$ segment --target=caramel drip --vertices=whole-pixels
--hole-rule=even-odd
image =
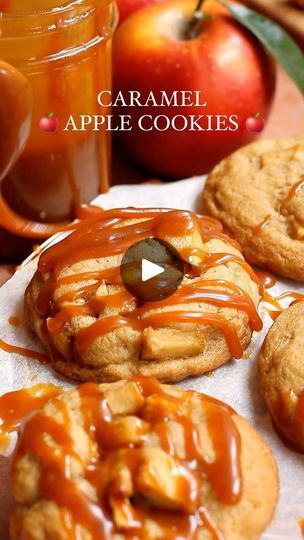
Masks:
[[[116,284],[121,283],[119,267],[115,267],[113,268],[109,268],[94,272],[95,271],[89,272],[89,271],[84,273],[62,277],[56,280],[56,286],[57,288],[63,285],[67,285],[73,283],[73,284],[79,282],[90,280],[96,280],[99,285],[104,279],[107,283]]]
[[[208,513],[205,509],[201,509],[200,514],[200,518],[202,523],[209,533],[211,538],[211,540],[225,540],[224,536],[213,521]]]
[[[292,201],[292,199],[298,195],[303,188],[304,186],[304,178],[303,178],[291,188],[286,198],[281,205],[281,208]],[[253,234],[259,236],[272,219],[273,218],[273,214],[267,214],[261,223],[257,225],[257,226],[253,228]]]
[[[283,293],[276,298],[278,301],[282,300],[286,298],[290,298],[293,300],[292,304],[295,303],[299,302],[304,300],[304,293],[301,293],[293,291],[288,291],[284,293]]]
[[[202,263],[202,269],[205,271],[215,266],[231,263],[235,263],[241,266],[250,276],[253,281],[259,284],[259,280],[251,266],[242,258],[232,254],[226,254],[217,253],[213,254],[208,254],[204,261]]]
[[[8,344],[8,343],[1,339],[0,340],[0,349],[4,350],[4,351],[12,354],[16,354],[24,357],[31,358],[38,361],[39,363],[44,364],[48,363],[49,362],[49,358],[44,354],[40,352],[31,350],[31,349],[21,347]]]
[[[145,209],[126,208],[106,211],[97,217],[95,222],[83,226],[59,243],[53,246],[41,255],[38,268],[42,271],[52,271],[59,272],[60,268],[83,259],[88,259],[94,257],[98,258],[122,253],[133,243],[143,238],[154,237],[162,238],[171,237],[181,237],[194,230],[195,224],[199,224],[203,240],[207,242],[210,238],[219,237],[222,226],[209,218],[196,216],[193,212],[179,210]],[[114,228],[112,227],[127,219],[145,219],[146,221]],[[222,235],[227,243],[231,243],[230,239],[226,236]],[[67,252],[72,252],[72,257],[65,257]]]
[[[136,330],[141,332],[147,327],[158,328],[172,326],[179,323],[188,323],[197,324],[197,323],[214,326],[222,331],[226,338],[229,349],[233,357],[238,358],[242,357],[243,351],[235,327],[226,320],[216,314],[191,311],[171,311],[163,313],[149,314],[143,319],[136,318],[134,311],[131,317],[118,315],[109,316],[98,320],[90,326],[79,331],[76,337],[76,343],[81,351],[85,351],[96,338],[106,334],[124,326],[128,326]]]
[[[0,450],[5,450],[9,441],[9,434],[19,429],[26,416],[35,410],[43,406],[47,401],[59,394],[59,389],[52,385],[48,384],[40,384],[28,389],[24,389],[8,393],[0,397]]]
[[[301,192],[304,187],[304,176],[301,180],[294,185],[293,185],[288,194],[284,202],[287,203],[288,203]]]
[[[160,302],[145,303],[144,307],[136,311],[143,314],[150,310],[180,304],[201,302],[214,305],[223,308],[228,306],[231,308],[239,309],[247,313],[250,323],[252,329],[258,331],[262,329],[262,322],[250,297],[240,288],[224,280],[198,280],[194,284],[184,285],[172,296]],[[213,289],[210,287],[220,287],[218,286],[226,287],[233,292],[227,292],[218,288]],[[206,288],[201,288],[203,286]]]
[[[85,350],[93,340],[122,326],[128,326],[140,332],[149,326],[155,328],[172,325],[183,322],[211,325],[221,330],[225,336],[232,355],[238,358],[242,356],[242,348],[235,328],[218,313],[205,313],[187,310],[153,314],[147,313],[154,308],[199,302],[204,302],[221,308],[228,307],[242,310],[247,314],[252,330],[261,330],[262,324],[255,307],[249,296],[230,283],[215,280],[211,282],[201,280],[191,286],[183,286],[168,300],[157,303],[147,303],[141,308],[136,307],[137,301],[127,292],[120,292],[105,296],[96,296],[96,292],[102,283],[109,285],[121,283],[119,266],[102,270],[61,277],[60,273],[65,268],[83,260],[104,258],[114,256],[119,256],[137,241],[152,237],[163,239],[182,237],[198,230],[204,243],[213,238],[224,238],[226,242],[231,242],[222,232],[222,225],[214,219],[181,210],[144,209],[126,208],[100,212],[94,210],[95,222],[87,223],[61,242],[53,246],[41,255],[39,262],[40,272],[48,272],[49,276],[44,285],[37,301],[37,310],[41,315],[48,316],[47,329],[52,335],[62,331],[65,324],[74,316],[86,315],[100,318],[89,327],[80,331],[76,337],[76,341],[81,350]],[[189,276],[193,277],[215,266],[233,263],[240,265],[256,283],[260,283],[252,268],[240,256],[223,253],[209,253],[202,250],[186,248],[180,250],[180,254],[190,267]],[[55,295],[59,287],[79,282],[79,287],[75,290]],[[118,315],[100,317],[107,305],[121,311]],[[129,219],[144,220],[134,223],[124,223]],[[228,292],[220,289],[229,288]]]
[[[273,218],[273,214],[269,214],[267,215],[266,215],[262,222],[255,227],[253,229],[253,235],[260,235],[267,225],[272,219]]]
[[[259,280],[263,292],[267,289],[272,288],[277,282],[277,280],[275,276],[270,273],[264,271],[258,270],[259,271],[255,271],[255,273]]]
[[[206,395],[186,392],[183,400],[167,393],[154,378],[137,377],[130,380],[138,404],[136,413],[138,437],[136,445],[130,445],[119,428],[122,417],[113,413],[106,398],[97,385],[92,383],[81,385],[78,389],[84,429],[90,438],[91,445],[89,453],[81,455],[72,436],[71,421],[66,404],[61,399],[53,398],[52,417],[44,410],[40,410],[26,419],[14,457],[14,467],[24,454],[36,455],[41,463],[40,490],[42,498],[55,502],[60,509],[63,526],[68,540],[76,539],[76,528],[80,525],[94,537],[103,540],[112,540],[114,534],[122,533],[123,538],[144,540],[146,532],[145,526],[147,519],[155,521],[162,530],[165,540],[196,540],[199,528],[205,527],[213,540],[223,540],[223,535],[204,506],[202,484],[207,476],[219,501],[226,505],[236,505],[241,498],[242,486],[240,457],[241,447],[240,436],[233,419],[234,411],[223,403]],[[150,445],[146,446],[146,438],[148,433],[157,433],[162,450],[172,456],[177,467],[173,477],[178,477],[176,488],[183,510],[160,509],[151,502],[147,493],[138,486],[142,479],[141,472],[145,448],[154,450]],[[197,399],[206,420],[206,425],[215,455],[213,461],[206,457],[199,438],[198,427],[184,411],[189,409],[183,405],[187,400],[191,411],[191,399]],[[171,420],[182,425],[184,440],[184,458],[178,458],[169,427]],[[71,460],[78,462],[83,472],[82,477],[95,488],[95,497],[83,492],[70,467]],[[113,501],[128,524],[123,530],[117,529],[112,506]],[[122,465],[129,470],[132,480],[128,489],[117,472]],[[17,392],[13,398],[19,403],[23,402]],[[153,467],[149,472],[149,477],[153,478]],[[138,490],[144,498],[136,496]],[[14,402],[10,401],[9,406],[14,406]]]
[[[272,310],[268,308],[266,310],[269,315],[274,322],[282,312],[283,310],[282,311],[276,310]]]
[[[299,302],[304,301],[304,293],[301,293],[293,291],[288,291],[279,295],[276,297],[271,296],[267,291],[264,291],[263,297],[263,301],[268,304],[275,308],[274,310],[267,308],[267,312],[271,317],[274,321],[285,309],[288,309],[281,304],[282,300],[290,298],[292,301],[288,307],[293,304]]]
[[[9,324],[12,326],[16,327],[20,326],[20,324],[21,322],[19,317],[15,316],[10,316],[8,319]]]
[[[133,311],[125,317],[127,325],[131,316],[132,320],[130,324],[133,327],[133,319],[140,318],[151,310],[181,304],[200,302],[208,303],[223,308],[227,306],[244,311],[248,316],[250,324],[252,329],[258,331],[262,329],[262,322],[250,297],[238,287],[230,283],[223,280],[211,281],[201,280],[195,282],[195,285],[183,285],[174,295],[167,299],[159,302],[147,302],[144,306]],[[97,298],[89,301],[84,305],[77,306],[73,305],[60,310],[55,317],[48,319],[47,323],[49,331],[53,334],[59,333],[63,330],[64,324],[74,316],[82,315],[97,316],[106,305],[117,308],[121,310],[126,305],[130,304],[132,297],[127,291],[122,291],[118,293]],[[107,317],[98,320],[98,336],[107,332]],[[210,289],[207,287],[215,287],[220,285],[231,289],[233,293],[218,289]],[[70,301],[74,301],[78,296],[74,291],[68,293]],[[121,316],[117,316],[116,320],[121,320]],[[145,324],[142,320],[138,325]],[[101,331],[104,324],[105,331]],[[204,285],[204,289],[199,288]]]

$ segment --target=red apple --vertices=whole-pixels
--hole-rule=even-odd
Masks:
[[[256,113],[253,117],[249,117],[246,121],[246,127],[249,132],[255,132],[257,133],[262,132],[265,126],[265,121],[261,115],[259,114],[261,113]]]
[[[145,7],[153,4],[157,4],[166,1],[164,0],[117,0],[117,3],[119,11],[119,24],[121,24],[131,15],[137,11]]]
[[[142,102],[152,90],[158,100],[162,89],[169,95],[175,91],[202,91],[202,101],[207,101],[207,106],[188,106],[178,107],[166,106],[159,108],[150,106],[116,107],[116,114],[131,114],[132,131],[120,131],[117,136],[121,146],[129,157],[152,174],[173,179],[177,179],[207,172],[220,160],[238,148],[252,141],[258,135],[246,129],[246,121],[254,110],[259,111],[263,117],[267,118],[273,96],[275,84],[275,72],[273,62],[257,39],[234,20],[223,6],[214,0],[206,0],[202,10],[210,17],[204,19],[195,37],[190,38],[187,34],[190,21],[196,5],[190,0],[176,0],[142,9],[127,20],[118,30],[114,38],[114,80],[115,92],[122,91],[126,99],[132,89],[140,92]],[[167,115],[171,121],[175,115],[204,115],[206,124],[206,115],[236,115],[239,128],[234,131],[215,131],[215,122],[209,131],[188,130],[176,131],[171,127],[165,131],[142,131],[138,126],[139,119],[144,115]]]
[[[41,130],[45,132],[52,132],[52,133],[57,131],[59,125],[59,121],[58,120],[54,115],[52,112],[50,115],[42,117],[40,120],[39,125]]]

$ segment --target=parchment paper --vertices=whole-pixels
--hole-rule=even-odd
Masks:
[[[181,385],[187,388],[202,391],[225,401],[250,421],[269,443],[273,450],[279,465],[281,489],[280,500],[274,521],[263,536],[263,540],[300,540],[301,536],[298,520],[304,516],[304,457],[287,449],[279,439],[273,429],[270,418],[258,388],[257,379],[256,357],[265,335],[272,322],[261,304],[260,313],[264,321],[264,331],[254,335],[253,342],[249,348],[250,353],[249,358],[231,362],[215,371],[212,376],[203,376],[184,381]],[[194,178],[174,183],[157,185],[147,184],[136,186],[118,186],[111,189],[110,193],[98,197],[94,202],[105,208],[125,206],[155,206],[170,207],[200,211],[200,201],[203,185],[203,178]],[[0,337],[9,343],[38,350],[43,349],[27,328],[22,312],[24,290],[32,276],[36,266],[36,259],[22,267],[0,290]],[[50,366],[41,366],[37,362],[0,351],[0,394],[42,382],[53,382],[67,387],[72,384],[54,372]],[[1,457],[0,462],[0,540],[8,540],[8,522],[11,505],[11,499],[9,479],[9,458]],[[270,292],[275,296],[287,290],[304,291],[304,288],[292,282],[280,280]],[[14,314],[22,318],[22,325],[16,328],[8,324],[8,318]]]

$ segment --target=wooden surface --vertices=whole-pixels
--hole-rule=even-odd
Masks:
[[[279,68],[278,73],[277,89],[272,112],[268,123],[262,135],[262,138],[270,138],[282,136],[304,135],[304,102],[303,97],[293,83],[283,71]],[[146,179],[137,170],[136,172],[120,157],[116,162],[114,173],[114,179],[116,184],[142,180]],[[12,266],[0,265],[0,286],[12,275],[13,270]]]

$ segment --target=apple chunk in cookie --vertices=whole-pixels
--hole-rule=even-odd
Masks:
[[[145,377],[136,377],[130,380],[109,384],[86,383],[73,390],[59,393],[30,415],[24,422],[13,459],[12,482],[15,506],[11,521],[11,539],[44,540],[69,540],[73,537],[84,540],[257,540],[272,519],[278,496],[278,478],[276,464],[271,451],[254,429],[227,405],[206,395],[160,384],[157,380]],[[11,394],[10,403],[15,399]]]
[[[304,338],[304,300],[294,304],[283,312],[276,320],[265,339],[259,358],[259,376],[261,389],[275,424],[280,433],[294,446],[304,453],[304,362],[303,358]]]
[[[25,292],[25,308],[30,326],[48,348],[54,367],[67,376],[84,381],[106,382],[137,375],[155,376],[162,381],[180,380],[188,376],[205,373],[223,364],[233,357],[241,357],[251,338],[253,330],[260,330],[262,325],[256,309],[260,299],[258,278],[244,259],[237,244],[222,233],[221,224],[213,219],[182,210],[142,209],[125,209],[100,211],[94,222],[81,226],[72,234],[43,253],[40,258],[37,271]],[[126,289],[121,278],[120,266],[125,252],[137,242],[154,238],[169,243],[178,253],[184,264],[185,271],[178,290],[168,298],[158,301],[143,301]]]

